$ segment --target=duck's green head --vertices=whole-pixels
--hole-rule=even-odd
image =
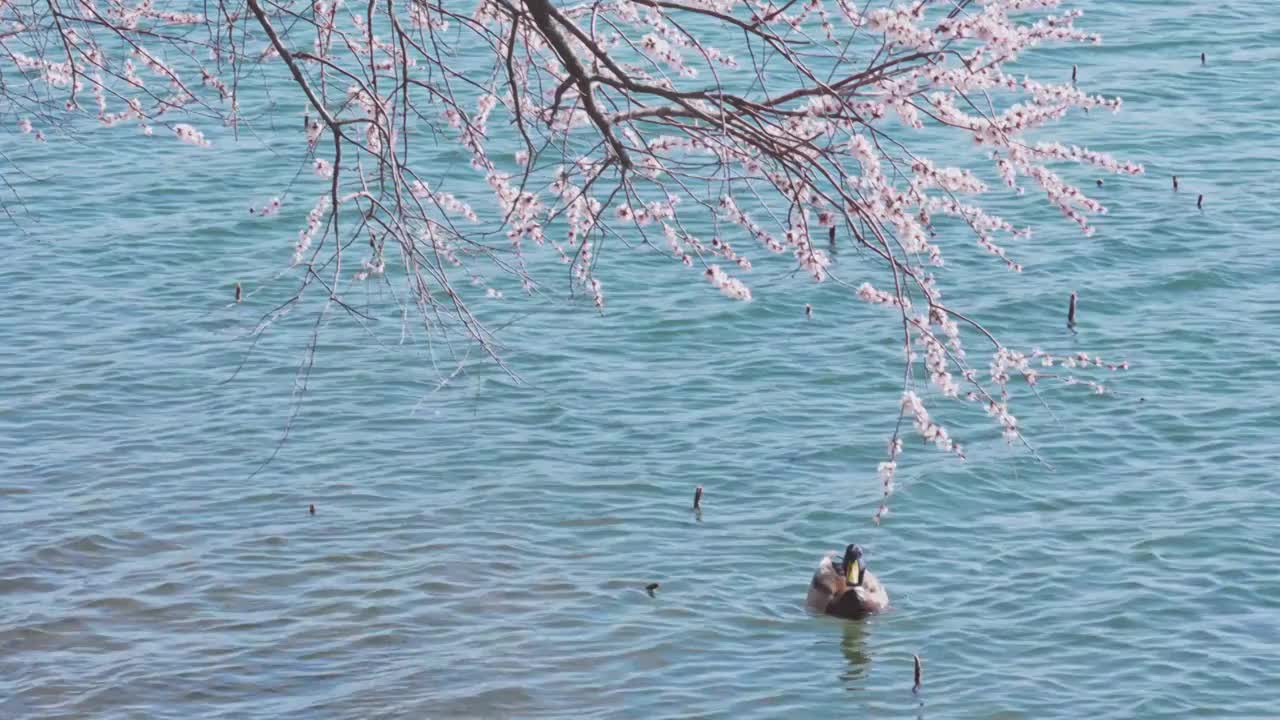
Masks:
[[[862,550],[857,544],[849,544],[846,549],[842,565],[843,574],[848,584],[855,587],[862,585],[866,570]]]

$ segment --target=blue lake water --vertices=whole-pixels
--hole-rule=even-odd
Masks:
[[[0,289],[0,718],[744,716],[1095,718],[1270,717],[1280,701],[1280,413],[1276,412],[1280,159],[1280,19],[1263,4],[1177,2],[1080,3],[1105,46],[1045,51],[1026,64],[1065,77],[1077,63],[1083,86],[1126,99],[1122,114],[1064,124],[1062,137],[1146,164],[1146,176],[1108,179],[1096,193],[1112,210],[1090,239],[1044,208],[1026,211],[1038,234],[1010,250],[1028,269],[1014,276],[992,261],[960,263],[970,290],[953,294],[1012,343],[1129,360],[1129,372],[1103,378],[1114,393],[1046,385],[1044,406],[1024,398],[1020,413],[1043,463],[1001,442],[987,420],[938,408],[970,455],[963,464],[909,440],[892,515],[876,528],[877,477],[901,384],[892,322],[839,288],[757,271],[752,304],[732,303],[672,261],[614,247],[602,267],[610,304],[602,317],[581,304],[522,299],[517,285],[476,305],[496,325],[518,383],[475,353],[454,379],[392,321],[367,331],[337,315],[321,329],[314,370],[287,441],[261,473],[294,410],[294,382],[318,309],[306,306],[271,330],[248,358],[247,331],[295,287],[285,270],[309,194],[266,221],[248,215],[292,178],[300,100],[236,149],[226,136],[205,150],[119,130],[39,145],[6,134],[0,150],[39,180],[17,179],[33,217],[0,227]],[[812,616],[801,605],[817,558],[858,541],[892,596],[893,611],[860,623]],[[1079,335],[1062,327],[1070,291],[1081,294]],[[911,694],[912,654],[924,660],[923,692]],[[850,252],[836,263],[852,280],[862,259]],[[700,518],[689,510],[695,485],[707,489]],[[233,282],[246,285],[246,302],[228,306]]]

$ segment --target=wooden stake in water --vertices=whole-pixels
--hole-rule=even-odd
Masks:
[[[1072,69],[1072,76],[1071,80],[1073,85],[1077,83],[1077,65],[1073,64]]]
[[[703,487],[699,485],[696,487],[695,492],[693,506],[694,511],[700,511],[700,504],[703,493]]]
[[[316,513],[316,508],[314,504],[310,504],[309,507],[309,514],[311,515],[315,515]]]
[[[1077,294],[1073,291],[1070,296],[1068,312],[1067,325],[1070,328],[1075,328],[1076,322]]]
[[[235,285],[235,302],[240,304],[242,297],[242,290],[241,285],[238,281]]]
[[[1197,208],[1201,210],[1203,209],[1203,204],[1204,194],[1199,194],[1197,202]]]
[[[922,685],[922,662],[918,655],[913,655],[914,667],[914,675],[913,694],[918,693]]]
[[[1177,191],[1179,189],[1178,178],[1175,174],[1172,178],[1173,191]]]

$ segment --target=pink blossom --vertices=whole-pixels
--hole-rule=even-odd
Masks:
[[[373,277],[381,276],[385,271],[385,264],[380,254],[376,254],[374,258],[370,259],[363,259],[361,263],[362,269],[354,274],[353,279],[356,281],[363,281]]]
[[[908,390],[903,394],[902,405],[903,413],[913,418],[913,424],[918,433],[927,441],[934,443],[939,449],[950,452],[956,451],[957,447],[951,439],[947,431],[940,425],[933,421],[917,394],[913,391]]]
[[[314,148],[320,137],[324,128],[318,119],[312,119],[305,125],[306,137],[309,147]]]
[[[179,140],[185,143],[200,146],[209,146],[210,142],[205,137],[203,133],[192,126],[184,123],[180,123],[173,126],[174,133]]]
[[[724,273],[718,265],[712,265],[707,268],[705,274],[711,284],[719,288],[724,295],[736,300],[750,301],[752,297],[750,289],[740,281]]]
[[[909,301],[886,292],[878,290],[865,281],[857,288],[857,296],[862,300],[874,304],[901,305],[907,308],[911,307]]]
[[[315,233],[319,230],[325,215],[330,207],[330,196],[326,194],[321,196],[308,214],[306,227],[299,232],[293,257],[293,265],[303,263],[304,255],[311,245]]]
[[[252,206],[249,210],[250,214],[256,214],[262,217],[272,216],[278,213],[282,203],[278,197],[273,197],[268,203],[261,208],[256,210]]]
[[[602,310],[604,306],[604,298],[601,284],[598,279],[592,277],[588,283],[590,288],[593,300],[593,303],[597,309]]]

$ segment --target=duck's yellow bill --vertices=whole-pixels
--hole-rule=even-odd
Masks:
[[[846,578],[849,583],[856,583],[860,574],[860,561],[854,560],[849,565],[847,569],[847,574]]]

